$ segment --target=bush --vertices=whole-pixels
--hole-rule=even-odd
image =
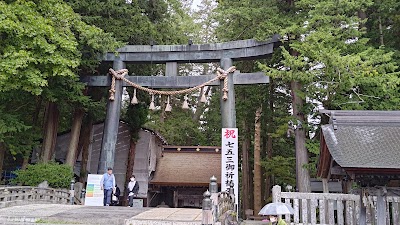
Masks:
[[[47,181],[50,187],[55,188],[69,188],[71,180],[73,177],[73,171],[71,166],[63,164],[59,164],[54,162],[49,162],[47,163],[40,163],[32,165],[27,166],[26,170],[19,170],[15,171],[16,177],[11,180],[11,184],[20,184],[30,186],[36,186],[42,182]]]

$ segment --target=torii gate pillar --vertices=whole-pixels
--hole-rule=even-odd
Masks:
[[[106,114],[106,118],[104,124],[104,130],[103,135],[99,162],[98,167],[98,173],[102,174],[106,172],[108,167],[114,167],[115,149],[117,138],[119,123],[120,114],[122,101],[123,83],[121,80],[116,80],[115,85],[115,92],[114,101],[108,101]],[[116,58],[113,62],[113,69],[116,71],[126,68],[125,62],[120,59],[121,58]]]
[[[222,97],[220,99],[221,112],[222,120],[222,128],[236,128],[236,120],[235,99],[235,94],[233,77],[232,73],[227,76],[228,82],[228,94],[227,92],[228,98],[225,100],[223,100]],[[224,58],[220,61],[222,69],[226,71],[227,70],[232,66],[232,59],[228,58]],[[223,95],[223,89],[224,85],[223,82],[220,82],[220,88],[221,96]]]

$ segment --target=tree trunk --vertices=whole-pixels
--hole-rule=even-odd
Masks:
[[[254,144],[254,212],[259,212],[262,206],[261,185],[261,166],[260,151],[261,153],[260,145],[261,125],[261,121],[260,119],[262,110],[260,106],[256,111],[255,119],[255,123]]]
[[[91,143],[92,136],[93,122],[92,118],[89,114],[84,122],[81,133],[80,137],[80,141],[82,144],[82,157],[80,173],[80,180],[84,185],[87,180],[87,173],[88,175],[87,169],[87,165],[89,153],[89,147]]]
[[[32,117],[32,123],[34,126],[38,125],[38,120],[40,112],[41,108],[42,110],[42,106],[43,98],[40,96],[39,95],[36,99],[36,106],[35,111]]]
[[[268,122],[267,133],[267,150],[266,154],[268,159],[272,159],[273,151],[273,139],[271,135],[274,131],[273,130],[274,118],[273,120],[274,110],[274,84],[272,80],[270,81],[269,90],[269,115],[267,115]],[[268,200],[271,195],[272,184],[270,175],[267,175],[265,179],[265,199]]]
[[[25,170],[27,167],[29,163],[29,157],[24,157],[23,160],[21,168],[21,170]]]
[[[242,204],[243,208],[242,212],[245,212],[245,210],[251,208],[249,200],[251,195],[250,194],[249,186],[250,186],[249,178],[250,174],[249,163],[249,155],[250,141],[251,143],[249,132],[249,128],[246,123],[247,122],[243,121],[243,130],[246,131],[242,145],[242,195],[242,199],[243,203]]]
[[[131,176],[133,173],[134,162],[135,158],[136,147],[136,143],[131,137],[130,141],[130,145],[128,157],[128,161],[126,169],[125,186],[124,185],[125,189],[123,190],[126,190],[126,186],[127,187],[130,180]],[[128,197],[128,192],[126,191],[124,191],[124,197],[122,202],[124,206],[126,206],[128,205],[126,200]]]
[[[160,96],[160,122],[163,123],[165,122],[166,116],[167,115],[165,109],[167,104],[166,103],[167,99],[163,96]],[[156,101],[154,102],[155,106],[156,108],[157,106]],[[171,99],[170,100],[171,102]]]
[[[302,87],[300,83],[296,81],[291,81],[292,100],[293,114],[297,121],[293,123],[297,125],[298,121],[302,124],[302,128],[297,127],[295,130],[295,140],[296,162],[296,173],[297,187],[299,192],[311,192],[310,183],[310,177],[309,172],[304,166],[308,164],[308,153],[305,144],[306,136],[305,129],[305,120],[304,115],[301,111],[303,105],[303,101],[298,94]]]
[[[52,102],[48,102],[46,109],[45,115],[44,130],[44,134],[42,146],[41,157],[41,161],[43,162],[47,162],[51,160],[53,156],[56,143],[58,126],[59,118],[59,114],[60,114],[56,103]]]
[[[3,169],[4,161],[5,157],[6,147],[4,142],[0,142],[0,180],[2,179],[3,175]]]
[[[74,167],[76,161],[78,149],[78,145],[81,129],[82,122],[84,115],[84,110],[80,108],[79,108],[75,110],[72,124],[70,141],[69,146],[67,153],[65,164],[69,165],[73,167]]]
[[[379,44],[382,46],[384,46],[383,26],[382,25],[382,16],[381,18],[382,13],[380,9],[378,7],[377,11],[378,17],[378,21],[379,39]],[[358,13],[359,18],[363,20],[364,20],[368,17],[367,16],[365,12],[361,13]],[[376,3],[377,5],[381,5],[382,4],[381,0],[377,0]],[[365,27],[365,24],[362,25]]]
[[[382,22],[381,15],[379,15],[378,19],[379,25],[379,29],[380,45],[383,46],[384,44],[384,40],[383,33]]]

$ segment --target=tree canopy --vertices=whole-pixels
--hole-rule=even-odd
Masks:
[[[84,23],[79,15],[74,12],[65,2],[57,0],[29,1],[18,0],[16,1],[0,1],[0,97],[3,103],[0,109],[0,141],[5,143],[14,150],[13,153],[26,155],[27,149],[32,149],[33,145],[22,147],[40,137],[40,128],[35,128],[38,115],[35,111],[40,110],[39,99],[44,99],[55,102],[63,102],[69,104],[77,103],[88,105],[90,101],[82,92],[85,86],[79,81],[78,70],[85,68],[93,67],[93,61],[97,65],[100,61],[99,56],[108,51],[112,51],[120,44],[109,34],[94,26]]]

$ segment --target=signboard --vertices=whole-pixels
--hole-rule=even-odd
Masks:
[[[89,174],[88,176],[86,189],[85,200],[85,205],[90,206],[103,206],[104,193],[101,189],[100,182],[102,178],[103,175],[95,174]]]
[[[233,185],[235,197],[235,204],[238,204],[239,185],[238,172],[238,128],[222,128],[222,138],[221,161],[222,164],[221,167],[222,172],[221,177],[221,191],[229,192],[230,188],[232,183]]]

